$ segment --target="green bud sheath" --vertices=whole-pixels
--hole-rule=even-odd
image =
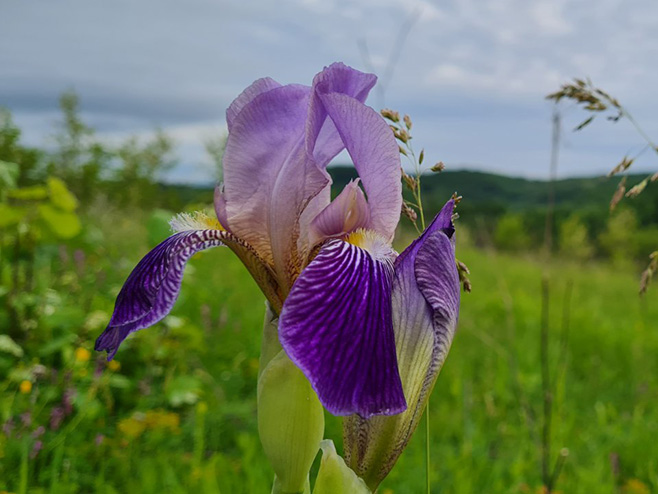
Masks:
[[[276,356],[269,361],[261,373],[258,384],[258,426],[261,443],[277,477],[275,482],[276,492],[289,494],[305,492],[310,468],[317,453],[324,433],[324,415],[323,408],[305,376],[290,360],[284,352],[280,351]]]
[[[332,440],[324,440],[320,445],[323,452],[321,465],[318,474],[313,492],[313,494],[370,494],[371,492],[366,485],[364,481],[357,476],[354,471],[347,466],[342,458],[338,455]]]

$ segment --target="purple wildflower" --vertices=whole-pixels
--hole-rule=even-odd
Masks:
[[[396,282],[401,270],[431,271],[433,259],[415,260],[415,268],[399,262],[391,245],[402,205],[399,150],[393,133],[381,116],[363,103],[376,81],[375,75],[362,73],[338,63],[326,68],[314,78],[312,86],[282,85],[268,78],[258,80],[237,97],[226,112],[229,134],[223,161],[225,184],[215,192],[216,221],[204,216],[181,215],[171,223],[177,232],[156,247],[135,267],[119,294],[110,323],[96,343],[96,350],[105,350],[112,359],[122,341],[131,333],[157,323],[172,309],[179,291],[186,262],[196,251],[225,244],[243,261],[279,318],[279,338],[288,356],[304,372],[326,408],[335,415],[393,415],[407,408],[397,361],[396,336],[398,332],[395,301],[404,298],[431,308],[433,301],[450,304],[450,312],[457,312],[459,284],[452,283],[457,270],[453,264],[447,272],[427,279],[425,291],[404,292],[409,288]],[[359,175],[332,202],[330,194],[331,179],[325,167],[343,149],[348,152]],[[421,250],[426,242],[440,242],[440,254],[454,259],[449,205],[448,225],[443,225],[437,241],[433,232],[420,238],[416,246]]]
[[[2,426],[2,430],[4,435],[8,438],[11,437],[12,432],[15,428],[15,424],[12,416],[8,420],[6,420]]]
[[[38,440],[34,442],[32,449],[30,453],[30,459],[35,459],[43,447],[43,442],[39,440]]]

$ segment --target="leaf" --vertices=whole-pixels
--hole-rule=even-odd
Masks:
[[[6,204],[0,204],[0,229],[9,226],[14,225],[20,222],[26,215],[26,211],[22,208],[13,207]]]
[[[55,208],[49,204],[43,204],[39,206],[39,212],[41,217],[55,236],[62,239],[67,239],[75,237],[81,230],[81,224],[77,215],[71,212],[62,211]]]
[[[15,188],[19,174],[19,165],[15,163],[8,162],[0,160],[0,188],[4,188],[11,189]]]
[[[48,190],[45,186],[39,185],[24,187],[12,190],[8,194],[10,198],[18,200],[30,201],[35,200],[42,200],[48,198]]]
[[[23,349],[9,336],[4,334],[0,336],[0,352],[8,353],[20,358],[24,353]]]
[[[64,182],[60,179],[53,177],[48,177],[48,187],[50,194],[50,199],[53,205],[62,210],[69,212],[73,211],[77,208],[78,202],[74,195],[69,190]]]

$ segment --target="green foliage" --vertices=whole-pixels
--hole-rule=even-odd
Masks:
[[[522,251],[529,248],[531,241],[521,216],[517,214],[507,214],[499,219],[494,236],[494,242],[496,247],[502,250],[509,251]]]
[[[614,263],[619,264],[626,264],[637,255],[635,238],[638,230],[638,224],[636,216],[632,210],[628,209],[618,209],[609,218],[605,231],[600,234],[599,241],[601,246]]]
[[[587,228],[578,215],[573,214],[561,223],[559,227],[559,244],[560,252],[564,257],[583,261],[591,259],[594,249],[590,241]]]

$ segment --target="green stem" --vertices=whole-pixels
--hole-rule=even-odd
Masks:
[[[655,151],[658,151],[658,147],[640,126],[628,111],[624,108],[622,108],[622,112],[626,118],[630,121],[637,131]]]

